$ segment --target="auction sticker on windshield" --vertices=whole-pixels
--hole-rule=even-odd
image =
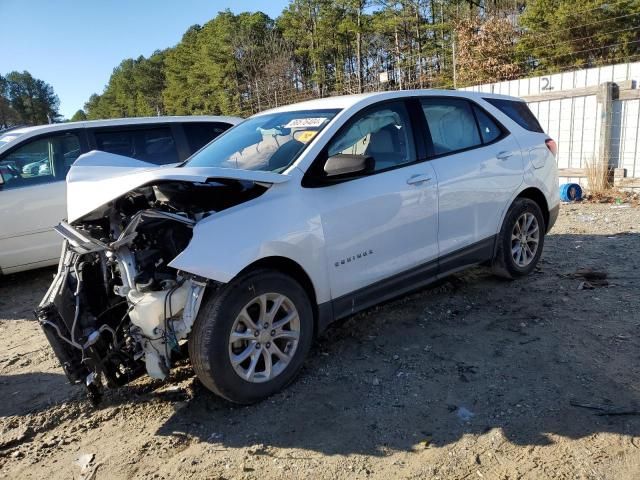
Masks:
[[[304,130],[306,131],[301,131],[298,133],[294,134],[294,138],[298,141],[303,143],[307,143],[313,139],[317,133],[317,131],[311,130]]]
[[[313,118],[303,118],[293,119],[284,126],[284,128],[315,128],[319,127],[324,123],[329,120],[325,117],[317,117]]]

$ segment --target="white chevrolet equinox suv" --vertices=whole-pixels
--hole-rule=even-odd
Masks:
[[[544,238],[558,216],[559,200],[554,141],[548,138],[524,102],[513,97],[454,91],[417,90],[334,97],[291,105],[260,113],[230,129],[179,166],[159,167],[134,159],[103,152],[91,152],[80,157],[68,173],[68,218],[55,228],[65,239],[58,273],[36,314],[70,381],[87,385],[91,397],[98,398],[103,388],[122,385],[145,372],[156,378],[166,378],[174,360],[187,351],[196,374],[206,387],[234,403],[256,402],[287,386],[299,372],[315,335],[330,323],[470,266],[485,263],[497,274],[509,278],[523,277],[533,270],[542,254]]]

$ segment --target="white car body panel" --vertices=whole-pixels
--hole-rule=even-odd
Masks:
[[[6,274],[37,267],[54,264],[58,261],[61,244],[60,236],[51,229],[66,215],[66,204],[65,200],[66,184],[62,181],[57,181],[32,186],[28,188],[12,189],[0,192],[0,219],[11,219],[11,221],[2,222],[0,230],[0,265],[4,266],[2,272]],[[21,212],[15,216],[14,212]]]
[[[321,212],[331,289],[333,299],[437,258],[438,254],[437,230],[438,197],[434,171],[430,163],[425,162],[325,188],[309,189],[304,193],[310,208]],[[427,175],[431,180],[416,184],[408,184],[407,180],[416,175]]]
[[[524,176],[524,186],[538,188],[544,195],[546,199],[550,210],[559,207],[561,202],[559,194],[557,164],[555,158],[548,149],[540,148],[540,139],[543,134],[533,134],[529,137],[526,137],[520,140],[525,161]]]

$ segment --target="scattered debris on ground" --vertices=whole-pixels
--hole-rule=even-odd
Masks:
[[[612,188],[602,192],[592,193],[587,192],[582,198],[581,201],[600,204],[613,204],[613,206],[620,206],[624,205],[625,207],[640,206],[640,194],[636,191],[619,190],[615,188]]]

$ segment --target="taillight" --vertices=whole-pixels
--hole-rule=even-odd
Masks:
[[[547,147],[554,156],[554,158],[557,154],[557,146],[556,142],[552,139],[550,139],[550,138],[546,140],[545,143]]]

